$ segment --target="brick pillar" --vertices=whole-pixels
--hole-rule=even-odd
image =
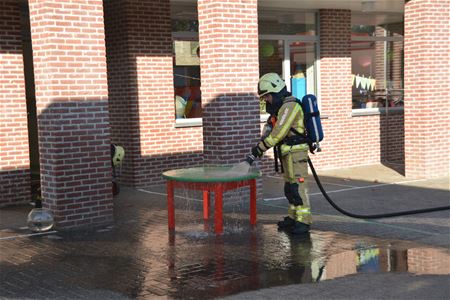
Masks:
[[[28,140],[27,115],[22,44],[21,33],[20,10],[18,1],[10,0],[0,0],[0,151],[1,155],[0,164],[0,207],[11,204],[18,204],[30,201],[30,170]]]
[[[354,159],[355,152],[359,152],[355,146],[354,135],[353,130],[359,131],[356,136],[360,136],[361,128],[352,123],[359,121],[351,119],[352,101],[351,64],[351,53],[350,49],[351,37],[351,10],[344,10],[325,9],[319,11],[320,29],[320,87],[321,115],[330,117],[323,120],[325,138],[322,144],[324,151],[318,155],[311,158],[319,160],[321,164],[324,164],[334,168],[338,167],[361,164],[361,159]]]
[[[376,89],[384,89],[385,87],[386,78],[385,61],[385,43],[380,41],[376,41],[378,42],[375,42],[375,62],[373,63],[375,78],[377,79],[376,84]],[[385,30],[384,28],[380,26],[376,26],[376,33],[375,33],[377,37],[381,37],[385,36]]]
[[[449,80],[450,60],[449,37],[450,1],[411,0],[405,4],[405,64],[404,68],[405,96],[405,172],[407,177],[432,177],[449,175],[449,148],[450,132],[449,111],[450,87]]]
[[[111,183],[110,140],[108,114],[108,101],[104,33],[102,0],[82,0],[74,2],[70,0],[52,1],[30,0],[29,5],[35,76],[41,170],[41,184],[45,207],[49,208],[54,212],[57,228],[68,228],[111,222],[113,209]]]
[[[396,41],[389,43],[391,53],[389,58],[391,58],[390,63],[391,80],[393,80],[393,85],[394,89],[403,89],[403,58],[404,54],[403,52],[404,46],[403,41]],[[391,32],[393,37],[404,37],[404,31],[403,24],[400,23],[390,27]]]
[[[240,0],[225,1],[221,0],[198,0],[199,35],[202,89],[204,158],[206,164],[228,164],[242,161],[256,143],[259,137],[259,102],[256,96],[259,73],[258,68],[257,0],[246,1]]]
[[[174,88],[173,81],[173,51],[171,33],[170,0],[128,0],[126,1],[105,1],[105,16],[108,76],[111,117],[112,141],[124,146],[126,152],[121,179],[124,183],[139,187],[162,183],[161,173],[166,170],[199,164],[202,160],[202,127],[175,128]]]
[[[403,87],[402,81],[403,71],[402,67],[403,53],[403,41],[390,41],[384,42],[378,41],[375,45],[376,60],[375,65],[375,78],[377,79],[376,86],[377,89],[385,89],[385,80],[389,81],[387,87],[392,89],[402,89]],[[388,31],[388,37],[403,37],[403,23],[391,24],[386,28]],[[376,36],[381,37],[385,36],[385,28],[377,25],[376,30]],[[386,54],[385,51],[385,42],[386,44]],[[385,66],[385,61],[386,63],[386,69]]]

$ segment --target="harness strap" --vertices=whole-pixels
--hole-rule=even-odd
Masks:
[[[318,111],[316,112],[311,112],[305,113],[305,116],[309,117],[307,118],[312,117],[318,117],[320,116],[320,112]]]
[[[279,167],[278,163],[279,159],[278,157],[277,146],[274,146],[273,150],[274,154],[274,164],[275,172],[278,173],[279,171]]]
[[[275,172],[277,172],[277,174],[280,170],[280,173],[284,173],[284,168],[282,162],[281,143],[275,146],[274,147],[274,156]]]

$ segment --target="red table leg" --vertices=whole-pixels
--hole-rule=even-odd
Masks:
[[[209,192],[208,190],[204,190],[203,193],[203,216],[204,220],[208,220],[209,216],[209,202],[210,204]]]
[[[223,187],[222,183],[217,183],[214,188],[215,196],[215,233],[220,235],[223,231],[223,219],[222,221],[223,214],[222,210],[223,206]]]
[[[175,217],[174,198],[174,185],[172,180],[167,180],[167,190],[168,210],[168,224],[169,230],[174,230],[175,228]]]
[[[197,183],[187,182],[179,183],[173,180],[168,179],[167,182],[168,217],[168,224],[169,230],[175,230],[175,217],[174,194],[174,187],[181,187],[189,189],[202,190],[203,194],[203,216],[205,223],[205,230],[207,230],[208,224],[211,192],[215,192],[215,233],[219,234],[223,233],[223,195],[224,191],[239,188],[245,186],[249,186],[250,190],[250,224],[255,226],[257,217],[256,214],[256,179],[252,179],[236,182],[231,182]]]
[[[251,225],[255,225],[256,223],[256,181],[255,179],[251,179],[250,182],[250,223]]]

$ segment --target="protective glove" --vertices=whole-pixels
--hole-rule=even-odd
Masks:
[[[257,146],[256,146],[252,148],[251,151],[252,155],[256,157],[261,157],[263,155],[263,151]]]

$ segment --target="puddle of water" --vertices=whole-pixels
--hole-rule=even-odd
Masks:
[[[183,232],[183,235],[188,239],[205,239],[211,236],[211,233],[203,231],[186,231],[188,232]]]
[[[108,226],[110,233],[101,232],[58,234],[1,241],[9,247],[2,247],[2,259],[16,263],[0,265],[7,274],[24,274],[31,277],[41,272],[46,275],[46,288],[71,286],[100,287],[134,298],[138,295],[161,295],[170,298],[195,299],[211,299],[247,291],[291,284],[303,284],[335,279],[353,274],[371,273],[403,272],[420,275],[427,274],[439,275],[450,274],[450,254],[449,249],[392,240],[386,240],[313,230],[308,236],[291,236],[277,230],[273,223],[266,224],[268,215],[262,213],[257,227],[252,230],[249,226],[247,210],[239,203],[224,217],[224,234],[217,236],[214,232],[214,218],[210,215],[209,227],[204,228],[205,224],[202,219],[202,202],[193,201],[184,208],[182,202],[177,212],[177,225],[175,233],[168,234],[165,208],[151,216],[146,210],[136,217],[137,223],[125,223],[115,227]],[[66,278],[60,274],[69,274]]]
[[[46,236],[47,239],[54,240],[62,240],[63,238],[63,237],[56,235],[50,235]]]
[[[408,244],[393,244],[387,241],[377,241],[360,239],[339,234],[315,232],[307,236],[292,236],[282,233],[265,237],[265,233],[239,231],[232,234],[216,237],[210,235],[202,241],[204,246],[198,244],[195,253],[180,253],[180,245],[172,249],[176,254],[172,253],[173,260],[170,264],[177,279],[172,284],[177,287],[174,297],[178,297],[182,289],[183,296],[209,298],[219,297],[241,292],[283,285],[311,283],[334,279],[352,274],[380,272],[408,272],[414,274],[450,274],[450,254],[448,249]],[[184,266],[188,261],[190,265],[196,264],[196,268],[178,268],[177,265]],[[202,282],[203,289],[198,289],[198,282]]]

